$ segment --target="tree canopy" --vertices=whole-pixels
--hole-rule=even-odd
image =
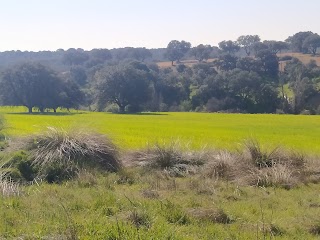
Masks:
[[[135,107],[139,107],[139,105],[143,103],[147,100],[149,96],[148,89],[149,88],[148,75],[146,71],[136,68],[130,64],[121,64],[123,65],[109,66],[103,69],[96,73],[96,88],[98,101],[100,106],[104,106],[108,102],[114,103],[118,105],[120,112],[125,112],[125,109],[129,104]]]
[[[65,99],[69,96],[65,82],[51,69],[40,64],[26,63],[7,69],[2,75],[0,81],[0,95],[2,103],[8,105],[19,105],[26,106],[31,114],[33,107],[37,107],[42,112],[47,108],[55,109],[65,105]],[[69,107],[75,107],[72,103]],[[75,91],[75,85],[72,90]]]
[[[168,58],[172,63],[172,66],[174,61],[180,61],[183,56],[188,52],[191,47],[191,43],[187,42],[183,40],[181,42],[176,40],[171,40],[173,41],[170,41],[167,47],[167,50],[166,55]]]

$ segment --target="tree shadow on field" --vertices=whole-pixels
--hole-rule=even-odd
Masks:
[[[58,113],[50,112],[43,112],[45,113],[37,112],[30,113],[26,112],[17,112],[13,113],[7,113],[5,114],[20,115],[27,115],[34,116],[38,115],[43,116],[70,116],[82,114],[87,114],[84,112],[56,112]]]
[[[150,112],[139,112],[137,113],[113,113],[111,114],[122,115],[135,115],[150,116],[165,116],[169,115],[168,113],[164,113]]]

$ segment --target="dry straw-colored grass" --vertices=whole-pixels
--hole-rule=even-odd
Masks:
[[[198,220],[204,221],[208,221],[216,223],[227,224],[232,222],[232,219],[221,209],[209,209],[201,208],[197,208],[195,209],[190,209],[188,212],[189,215],[194,218]]]
[[[47,131],[29,137],[26,141],[27,147],[33,160],[33,165],[38,167],[41,169],[53,164],[57,163],[65,165],[74,164],[80,167],[85,166],[98,166],[104,170],[113,171],[118,171],[121,167],[121,163],[118,157],[118,151],[116,146],[104,135],[90,132],[74,131],[66,131],[66,130],[48,126]]]
[[[126,161],[129,166],[142,166],[149,171],[159,171],[171,177],[184,177],[188,175],[196,175],[216,181],[229,181],[241,185],[246,185],[267,187],[270,186],[276,187],[291,188],[301,183],[316,182],[320,181],[320,163],[318,159],[314,160],[296,152],[292,151],[286,151],[280,147],[268,148],[262,147],[258,141],[254,139],[248,139],[244,141],[241,149],[235,152],[223,150],[213,150],[207,149],[200,151],[190,151],[187,147],[183,146],[178,142],[171,142],[166,145],[155,145],[143,151],[131,153],[126,156]],[[201,189],[201,186],[196,186],[197,189]]]
[[[20,186],[19,184],[14,182],[8,177],[7,177],[5,173],[0,173],[0,195],[5,196],[3,197],[18,196],[21,194]]]

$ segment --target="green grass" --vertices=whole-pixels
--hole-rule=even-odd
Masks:
[[[149,113],[133,115],[129,114],[122,115],[118,114],[74,111],[70,113],[61,112],[54,115],[53,113],[28,115],[25,108],[16,108],[2,107],[0,110],[4,115],[7,122],[6,134],[13,136],[21,136],[40,131],[47,126],[53,126],[71,128],[88,128],[103,133],[107,134],[114,139],[116,144],[126,149],[136,149],[145,147],[148,143],[163,142],[167,142],[178,139],[186,144],[190,144],[192,148],[200,148],[204,146],[231,149],[237,147],[243,139],[252,137],[258,139],[262,145],[269,146],[282,145],[288,148],[309,153],[320,154],[320,148],[319,140],[320,132],[320,116],[288,115],[256,114],[223,114],[201,113]]]
[[[196,177],[180,178],[162,178],[153,173],[145,174],[135,170],[133,174],[136,181],[132,184],[118,184],[119,173],[93,177],[96,182],[92,185],[88,185],[88,176],[59,185],[51,185],[45,184],[23,187],[23,194],[19,197],[0,198],[0,238],[12,239],[149,239],[316,239],[320,236],[310,234],[310,228],[320,222],[320,207],[319,197],[320,185],[311,185],[290,190],[271,188],[240,187],[235,185]],[[231,220],[230,224],[217,223],[204,219],[199,219],[188,213],[195,209],[221,209],[228,215]],[[142,193],[147,190],[157,192],[157,198],[148,198]],[[139,216],[139,225],[134,224],[132,217],[133,212]],[[200,192],[196,189],[200,187],[208,190]]]
[[[182,239],[320,239],[320,186],[318,176],[319,164],[311,162],[306,172],[315,178],[307,182],[301,181],[289,188],[279,186],[267,187],[250,186],[227,178],[210,177],[206,172],[211,165],[204,166],[197,172],[191,172],[183,177],[174,177],[169,174],[167,168],[163,170],[144,167],[126,167],[118,173],[109,173],[91,169],[83,170],[74,179],[58,184],[49,184],[39,181],[32,184],[19,185],[14,190],[20,194],[8,196],[0,191],[0,239]],[[319,154],[320,116],[218,114],[196,113],[171,113],[124,115],[82,112],[78,111],[28,115],[23,108],[4,108],[0,110],[4,114],[7,126],[6,133],[10,136],[21,136],[40,131],[47,126],[53,126],[71,128],[87,128],[111,135],[117,144],[126,149],[142,148],[151,143],[180,139],[183,143],[190,143],[193,148],[200,148],[205,145],[221,148],[235,148],[245,138],[253,137],[259,140],[263,147],[281,145],[312,154]],[[220,212],[226,215],[228,222],[216,221],[210,214]],[[230,163],[239,163],[240,157],[236,154]],[[11,192],[7,185],[3,184],[1,188]],[[236,165],[235,170],[243,171]]]

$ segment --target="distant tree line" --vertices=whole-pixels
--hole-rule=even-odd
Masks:
[[[316,55],[320,44],[320,35],[310,32],[300,32],[289,37],[285,42],[269,40],[263,42],[258,35],[242,35],[236,41],[226,40],[219,43],[217,47],[203,44],[193,47],[186,41],[171,40],[165,49],[128,48],[116,49],[95,49],[88,51],[73,48],[66,50],[59,49],[55,52],[46,51],[37,53],[27,52],[11,51],[0,53],[0,100],[2,105],[25,105],[31,113],[35,108],[42,112],[59,108],[82,108],[98,111],[134,112],[145,111],[189,111],[267,113],[281,112],[286,113],[320,113],[320,69],[315,61],[305,64],[290,56],[279,56],[279,53],[288,51]],[[157,63],[166,59],[170,61],[170,65],[163,66]],[[188,59],[193,61],[182,61]]]

